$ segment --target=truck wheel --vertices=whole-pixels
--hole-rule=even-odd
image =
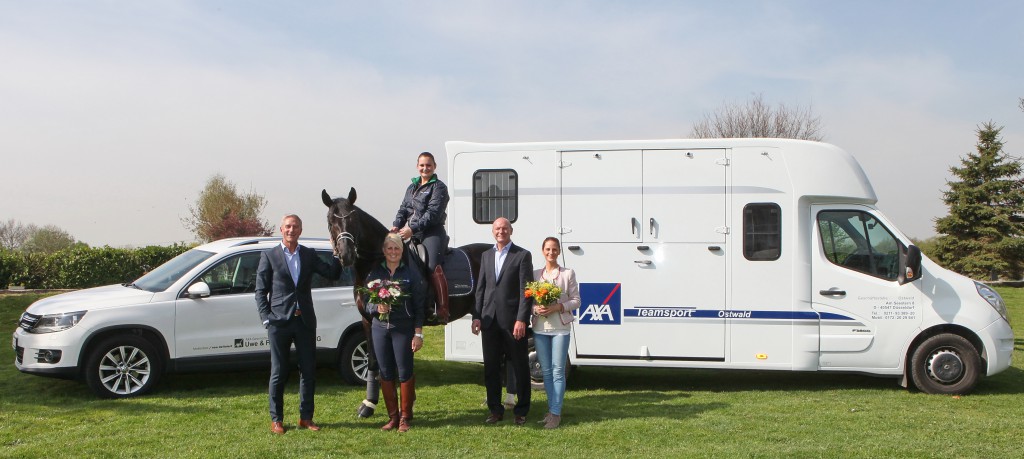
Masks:
[[[163,370],[162,358],[154,345],[144,338],[134,335],[117,335],[105,339],[91,349],[84,371],[87,384],[98,396],[105,398],[127,398],[144,394],[153,389],[159,380]]]
[[[344,381],[352,385],[364,385],[368,379],[369,375],[369,365],[370,361],[368,347],[365,337],[362,333],[355,333],[345,340],[339,357],[338,366],[340,375]]]
[[[923,392],[930,394],[963,394],[971,391],[978,380],[981,363],[980,355],[975,347],[966,339],[958,335],[946,333],[929,338],[916,348],[911,359],[911,375],[916,387]]]

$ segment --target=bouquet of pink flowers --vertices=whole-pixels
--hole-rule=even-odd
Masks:
[[[369,295],[369,302],[373,304],[382,304],[391,307],[403,300],[405,296],[398,281],[379,279],[374,279],[367,283],[366,287],[357,286],[357,292]],[[389,313],[381,313],[378,320],[387,321],[389,317]]]
[[[562,293],[560,288],[549,282],[545,281],[533,281],[527,283],[526,289],[524,295],[527,298],[533,298],[536,305],[548,306],[556,302]]]

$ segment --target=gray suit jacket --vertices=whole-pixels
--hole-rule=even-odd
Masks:
[[[302,312],[301,319],[308,328],[315,329],[317,324],[311,293],[312,276],[316,273],[329,279],[337,279],[341,272],[341,265],[333,257],[330,264],[322,262],[317,255],[315,250],[299,245],[298,250],[300,258],[300,273],[297,284],[293,281],[287,265],[283,248],[279,245],[262,253],[257,271],[255,297],[261,321],[269,321],[269,325],[284,325],[294,314],[298,306]]]
[[[506,256],[499,278],[495,278],[494,272],[496,252],[493,248],[482,254],[480,269],[477,277],[476,300],[472,316],[474,320],[481,320],[481,328],[489,328],[493,325],[506,330],[513,330],[516,321],[529,322],[532,310],[532,300],[524,297],[526,283],[533,280],[532,254],[527,250],[512,243]]]

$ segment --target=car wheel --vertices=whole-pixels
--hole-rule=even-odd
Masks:
[[[364,385],[369,377],[369,373],[370,359],[367,341],[362,333],[355,333],[344,341],[339,358],[338,366],[340,374],[343,380],[352,385]]]
[[[105,398],[124,398],[137,396],[149,392],[158,382],[163,370],[162,358],[152,343],[142,337],[133,335],[119,335],[104,339],[90,351],[85,368],[85,379],[89,387],[98,395]]]
[[[927,339],[915,349],[911,359],[911,375],[915,386],[923,392],[930,394],[963,394],[971,391],[977,382],[980,372],[981,360],[977,349],[966,339],[961,336],[947,333],[937,335]]]
[[[531,382],[543,384],[543,370],[538,358],[533,336],[528,339],[528,360]]]

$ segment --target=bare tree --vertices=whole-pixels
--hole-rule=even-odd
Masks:
[[[9,219],[5,222],[0,223],[0,248],[11,250],[16,250],[21,249],[32,234],[36,232],[38,228],[32,224],[25,225],[14,219]]]
[[[712,114],[705,114],[702,120],[694,123],[690,136],[694,138],[786,138],[819,141],[823,139],[820,117],[814,115],[810,107],[791,107],[781,103],[774,107],[766,103],[761,94],[756,94],[744,104],[725,104]]]

